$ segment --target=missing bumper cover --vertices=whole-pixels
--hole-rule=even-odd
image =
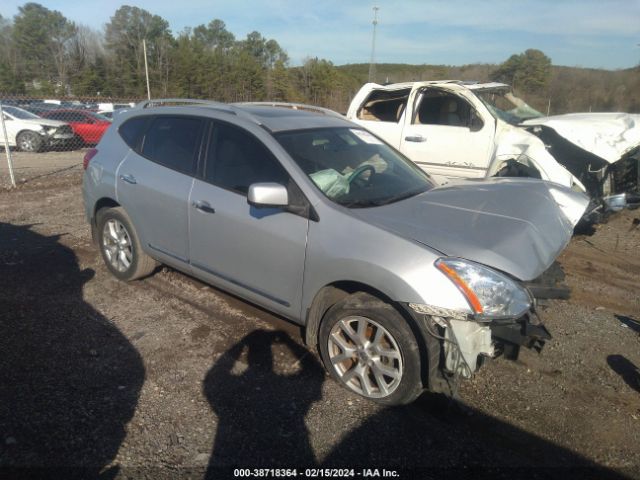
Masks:
[[[491,327],[492,336],[497,342],[502,344],[502,349],[506,357],[513,360],[517,359],[519,348],[523,346],[534,350],[540,353],[546,341],[551,340],[552,336],[537,316],[536,314],[528,314],[516,323],[503,325],[495,325]]]

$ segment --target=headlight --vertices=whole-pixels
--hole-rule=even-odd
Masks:
[[[457,287],[465,297],[477,317],[490,319],[495,318],[502,318],[519,317],[529,310],[531,303],[530,296],[526,290],[508,277],[482,265],[458,258],[439,258],[434,265],[445,274]]]
[[[54,127],[46,125],[42,125],[42,129],[48,134],[53,134],[57,129],[57,127]]]

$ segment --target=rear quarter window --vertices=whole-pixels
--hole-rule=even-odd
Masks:
[[[124,122],[119,128],[119,134],[128,146],[139,153],[139,150],[142,145],[142,142],[150,117],[145,116],[143,117],[134,117]]]

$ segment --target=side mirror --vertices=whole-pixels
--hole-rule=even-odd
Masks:
[[[285,186],[275,183],[256,183],[249,186],[247,200],[249,204],[258,208],[263,207],[282,207],[287,206],[289,202],[287,189]]]

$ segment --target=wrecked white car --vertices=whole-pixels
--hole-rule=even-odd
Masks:
[[[596,222],[602,213],[640,204],[640,115],[621,113],[582,113],[546,117],[513,95],[509,86],[501,83],[465,83],[458,81],[427,81],[384,85],[369,83],[363,86],[351,103],[346,117],[370,130],[397,148],[426,171],[438,178],[484,178],[496,176],[514,176],[539,178],[557,183],[588,194],[591,201],[584,218]]]

